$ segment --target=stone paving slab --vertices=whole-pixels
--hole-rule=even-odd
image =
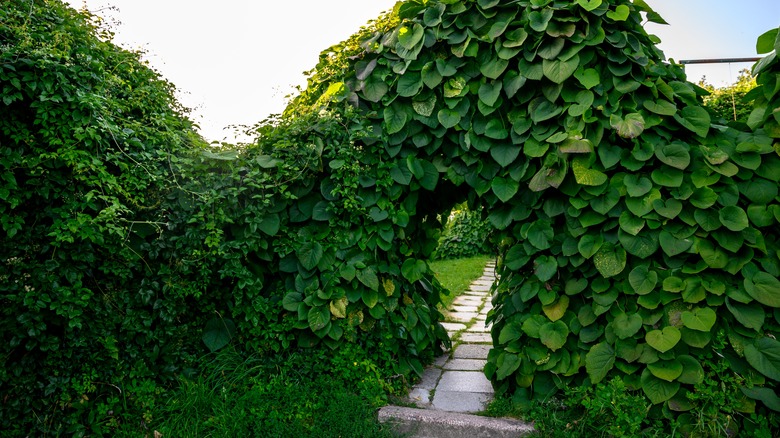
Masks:
[[[460,344],[455,350],[453,354],[453,358],[470,359],[483,359],[487,358],[488,353],[491,348],[491,345],[467,344]]]
[[[483,393],[493,393],[493,388],[490,382],[481,371],[470,371],[448,370],[444,371],[436,387],[436,394],[440,391],[474,392]]]
[[[431,390],[420,388],[415,387],[408,393],[408,399],[420,407],[424,407],[426,405],[430,405],[432,401],[431,398]]]
[[[453,301],[453,305],[458,306],[481,306],[485,298],[474,296],[461,295]]]
[[[492,336],[488,333],[475,333],[463,332],[459,337],[459,341],[466,343],[480,344],[485,343],[492,344]]]
[[[487,284],[488,283],[483,284],[479,284],[473,283],[469,286],[469,291],[478,292],[489,292],[491,288],[492,284],[493,283]]]
[[[469,305],[453,305],[451,308],[450,312],[453,313],[478,313],[479,311],[479,306]]]
[[[478,333],[489,333],[490,329],[486,324],[484,320],[479,320],[476,322],[470,327],[465,331],[467,332]]]
[[[442,322],[441,324],[445,330],[453,332],[462,331],[460,330],[464,330],[468,327],[464,324],[460,323],[445,322]]]
[[[450,322],[469,323],[474,319],[478,317],[478,313],[474,312],[460,312],[454,313],[447,314],[445,318]]]
[[[416,384],[415,387],[428,390],[434,390],[442,374],[441,368],[430,367],[425,370],[421,379],[421,381]]]
[[[486,360],[478,359],[452,359],[445,364],[443,369],[447,370],[474,371],[482,371],[487,362]]]
[[[493,393],[473,393],[454,391],[441,391],[437,390],[432,401],[432,405],[434,409],[451,412],[460,412],[469,413],[483,411],[493,397]]]

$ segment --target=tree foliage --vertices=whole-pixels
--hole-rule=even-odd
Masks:
[[[709,91],[709,95],[703,98],[704,106],[714,112],[716,116],[727,121],[735,121],[746,122],[752,110],[752,101],[746,98],[749,92],[756,87],[755,77],[752,76],[749,70],[741,70],[735,83],[728,86],[718,88],[707,82],[705,77],[700,81],[698,85]]]

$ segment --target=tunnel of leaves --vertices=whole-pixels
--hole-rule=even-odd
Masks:
[[[361,295],[371,314],[405,308],[386,285],[388,276],[408,288],[427,289],[425,262],[433,248],[430,237],[440,225],[432,217],[465,197],[473,208],[482,207],[494,229],[492,241],[500,250],[499,271],[490,317],[494,345],[485,371],[500,393],[510,393],[519,401],[545,399],[567,385],[596,384],[617,375],[657,406],[680,412],[693,408],[686,394],[705,378],[700,358],[715,350],[745,380],[744,395],[777,410],[779,401],[772,389],[780,378],[780,343],[775,339],[780,322],[780,267],[778,183],[780,179],[779,70],[774,51],[780,46],[776,30],[763,35],[758,50],[770,54],[755,66],[759,86],[752,94],[755,108],[745,126],[714,119],[701,105],[702,89],[688,82],[680,66],[667,63],[642,25],[642,12],[652,21],[664,22],[644,1],[451,0],[404,3],[397,8],[399,23],[324,58],[305,93],[290,108],[328,104],[331,109],[353,107],[370,132],[356,140],[357,160],[336,159],[324,162],[324,172],[339,172],[347,165],[358,166],[358,192],[367,222],[361,225],[362,240],[355,241],[401,266],[400,276],[384,263],[376,268],[381,280],[362,281],[368,288]],[[430,325],[409,324],[408,313],[401,313],[419,348],[435,338]],[[317,299],[295,292],[286,301],[303,316],[317,308]],[[311,328],[323,330],[328,323],[327,300],[320,300],[322,323]],[[319,200],[340,180],[325,176]],[[312,267],[321,259],[308,250],[298,257]],[[349,279],[351,272],[320,274]],[[356,299],[348,296],[342,303],[349,308]]]
[[[749,95],[755,107],[745,125],[716,120],[701,105],[701,89],[687,81],[680,66],[667,63],[642,25],[642,17],[662,21],[642,0],[409,0],[323,55],[305,90],[276,122],[256,126],[257,142],[240,150],[214,151],[199,146],[168,85],[130,54],[117,49],[62,5],[13,1],[0,36],[9,49],[2,54],[0,219],[6,236],[0,243],[3,355],[3,426],[22,427],[59,409],[77,411],[73,428],[90,415],[86,395],[126,386],[143,394],[143,379],[165,380],[185,372],[205,345],[215,351],[230,342],[273,359],[286,351],[321,347],[328,351],[371,351],[376,362],[402,375],[417,372],[449,343],[437,305],[443,290],[427,265],[449,209],[463,202],[486,215],[499,256],[491,322],[494,344],[485,371],[500,393],[511,394],[519,402],[543,399],[567,386],[594,384],[618,377],[643,392],[658,411],[685,411],[693,408],[686,394],[704,379],[703,357],[717,353],[744,381],[745,411],[780,408],[775,389],[780,376],[780,264],[778,182],[780,178],[780,68],[777,30],[759,39],[759,51],[769,54],[753,68],[759,86]]]

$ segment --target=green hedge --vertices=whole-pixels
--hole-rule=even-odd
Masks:
[[[482,216],[482,211],[470,211],[464,204],[453,210],[445,223],[438,241],[438,246],[434,254],[434,259],[443,259],[462,258],[491,253],[489,238],[490,225]]]

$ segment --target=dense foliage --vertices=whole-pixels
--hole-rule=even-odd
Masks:
[[[774,97],[778,66],[772,54],[757,67],[759,108],[751,113],[745,131],[712,123],[712,114],[701,105],[706,91],[688,82],[680,65],[669,65],[641,25],[643,11],[651,20],[662,21],[643,1],[451,0],[403,3],[397,10],[401,23],[392,31],[375,35],[358,50],[344,54],[355,66],[342,77],[323,76],[317,92],[301,97],[304,102],[333,101],[330,107],[357,106],[374,128],[363,141],[390,163],[392,177],[400,189],[446,201],[465,191],[471,207],[485,208],[503,255],[492,316],[494,344],[486,371],[500,392],[513,394],[518,402],[546,399],[561,389],[618,380],[647,399],[650,418],[674,418],[691,427],[693,417],[755,431],[777,426],[777,417],[761,417],[777,407],[776,385],[780,343],[775,338],[779,324],[780,268],[777,237],[779,169]],[[722,382],[731,403],[694,397],[707,378]],[[713,367],[712,356],[725,358],[728,367]],[[770,52],[776,43],[773,36],[764,38]]]
[[[489,246],[488,236],[490,231],[490,225],[482,216],[482,211],[470,211],[464,204],[454,209],[449,215],[445,223],[438,241],[438,246],[434,254],[435,259],[447,259],[469,257],[493,252]]]
[[[715,124],[702,103],[703,89],[687,82],[681,66],[669,65],[641,26],[643,16],[662,21],[642,0],[409,0],[323,55],[305,90],[278,120],[256,126],[257,143],[236,150],[209,150],[200,145],[168,85],[129,52],[114,47],[91,19],[52,1],[9,0],[0,12],[0,128],[0,219],[4,233],[0,244],[3,356],[1,423],[11,433],[101,433],[123,421],[121,412],[154,403],[161,383],[190,372],[194,355],[230,344],[272,362],[301,353],[329,365],[318,372],[338,374],[349,369],[344,355],[360,357],[361,370],[347,374],[357,387],[367,374],[387,390],[434,357],[448,341],[437,306],[442,289],[427,263],[437,248],[441,216],[462,202],[487,213],[492,243],[501,253],[492,314],[494,346],[485,371],[497,388],[521,406],[579,387],[602,398],[626,388],[631,398],[618,400],[622,406],[645,400],[648,418],[695,428],[697,419],[758,433],[778,426],[776,384],[780,377],[780,264],[778,184],[780,177],[780,68],[777,30],[763,35],[758,47],[769,55],[754,68],[758,87],[748,95],[755,103],[743,129]]]

